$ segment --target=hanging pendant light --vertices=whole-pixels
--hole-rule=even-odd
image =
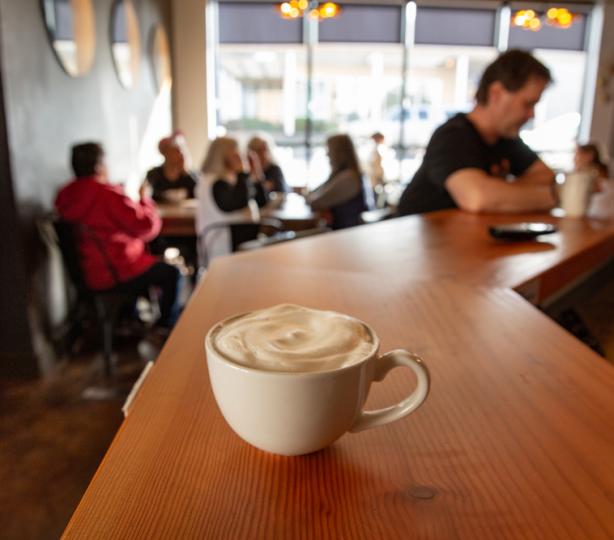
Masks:
[[[289,0],[278,5],[277,8],[281,16],[286,19],[296,19],[306,15],[315,20],[320,20],[334,18],[338,16],[341,12],[341,7],[337,4],[333,2],[325,2],[320,4],[318,1],[308,0]]]
[[[545,24],[549,26],[561,29],[566,29],[571,27],[574,22],[582,17],[582,15],[571,13],[567,8],[551,7],[546,12],[541,14],[531,9],[518,10],[512,16],[511,25],[531,31],[539,31]]]

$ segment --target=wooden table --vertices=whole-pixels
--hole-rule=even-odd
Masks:
[[[614,369],[511,289],[539,278],[546,294],[614,255],[614,212],[608,202],[604,214],[593,219],[572,220],[546,216],[470,216],[457,211],[404,218],[215,260],[164,348],[66,530],[65,538],[369,538],[495,539],[520,538],[612,539],[614,528]],[[348,313],[369,322],[381,336],[383,350],[407,346],[423,356],[432,373],[432,390],[425,404],[407,419],[367,432],[345,435],[330,448],[308,456],[289,458],[271,455],[252,448],[233,434],[217,409],[208,381],[203,342],[210,325],[231,314],[287,301]],[[556,221],[561,231],[537,244],[499,244],[484,233],[490,222],[535,219]],[[374,386],[367,405],[377,407],[396,401],[413,383],[401,372]]]
[[[262,217],[273,218],[280,220],[286,230],[300,231],[315,227],[318,223],[320,216],[312,211],[306,203],[304,198],[294,193],[279,195],[260,211]],[[158,207],[162,222],[161,236],[195,236],[195,216],[198,203],[196,199],[190,199],[177,204],[159,203]]]

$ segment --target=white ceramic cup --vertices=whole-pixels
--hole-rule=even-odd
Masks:
[[[220,327],[243,315],[238,315],[216,324],[207,335],[205,344],[210,381],[217,404],[230,427],[244,440],[256,447],[272,453],[291,456],[306,454],[325,448],[347,432],[357,432],[401,419],[417,409],[427,397],[430,385],[429,371],[417,355],[404,350],[395,350],[379,356],[379,339],[369,326],[361,322],[373,338],[373,349],[363,359],[348,366],[324,371],[292,372],[260,370],[238,364],[225,357],[213,345],[213,338]],[[372,381],[380,382],[394,367],[405,367],[411,369],[417,377],[417,386],[410,395],[398,403],[383,409],[368,411],[362,410]]]
[[[587,171],[574,171],[564,175],[563,181],[559,188],[560,206],[567,217],[582,217],[586,214],[589,204],[595,178],[595,173]]]

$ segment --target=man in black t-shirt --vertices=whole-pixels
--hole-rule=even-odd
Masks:
[[[168,137],[162,139],[157,147],[164,158],[164,164],[150,169],[147,173],[143,188],[150,187],[152,192],[152,198],[159,203],[166,203],[177,204],[186,199],[194,198],[196,185],[199,177],[193,172],[189,170],[189,155],[184,135],[180,131],[176,131]],[[149,245],[154,254],[164,255],[166,249],[170,247],[178,248],[188,268],[196,269],[197,265],[196,256],[196,237],[184,236],[174,236],[164,235],[157,238]],[[193,281],[197,275],[193,272]]]
[[[518,50],[512,50],[503,54],[485,70],[476,93],[477,102],[471,113],[455,115],[435,131],[427,147],[423,162],[401,197],[398,208],[399,216],[457,207],[470,212],[517,212],[540,211],[552,208],[557,203],[554,185],[554,174],[519,137],[520,128],[534,116],[534,108],[551,79],[550,71],[529,53]]]
[[[194,198],[194,191],[198,178],[195,173],[187,169],[187,150],[184,135],[177,130],[172,135],[161,140],[158,146],[160,152],[164,158],[164,164],[149,170],[146,175],[147,181],[152,189],[152,198],[157,202],[176,202],[188,198]]]

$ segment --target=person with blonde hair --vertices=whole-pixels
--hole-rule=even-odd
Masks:
[[[265,180],[267,188],[271,191],[280,192],[288,192],[289,189],[281,169],[272,156],[271,146],[265,136],[256,135],[251,138],[248,143],[248,150],[256,154],[259,160]]]
[[[257,157],[252,156],[252,173],[248,174],[236,140],[230,137],[218,137],[210,144],[201,169],[201,176],[196,190],[198,202],[196,218],[197,235],[202,235],[211,224],[235,223],[239,221],[246,222],[250,221],[257,222],[259,218],[258,208],[266,205],[268,193],[264,185],[263,177]],[[242,232],[247,233],[244,239],[231,234],[228,227],[219,227],[206,236],[207,245],[200,250],[206,249],[206,257],[208,261],[213,257],[229,253],[232,246],[254,238],[252,228]]]
[[[360,224],[360,214],[372,207],[373,196],[370,187],[366,187],[352,139],[347,135],[340,134],[329,137],[326,142],[327,152],[332,172],[326,182],[305,197],[313,210],[330,212],[330,223],[333,229],[342,229]]]

